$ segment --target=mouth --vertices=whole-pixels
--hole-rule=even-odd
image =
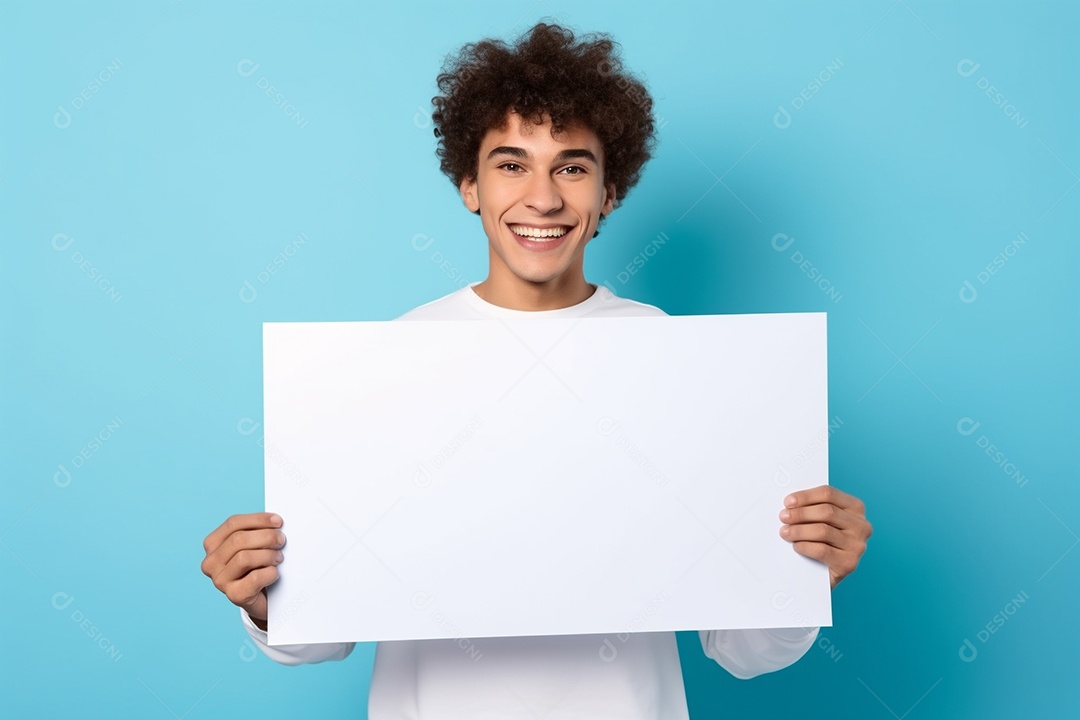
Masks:
[[[522,224],[507,224],[510,229],[518,238],[522,238],[534,243],[553,242],[560,239],[570,232],[573,226],[565,225],[552,225],[538,226]]]
[[[518,244],[526,250],[533,252],[553,252],[562,245],[570,233],[574,226],[564,225],[554,225],[540,226],[517,224],[507,224],[510,230]]]

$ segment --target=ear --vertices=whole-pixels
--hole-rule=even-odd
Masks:
[[[463,201],[466,206],[471,212],[475,213],[479,211],[479,203],[476,179],[464,178],[458,187]]]
[[[614,204],[616,199],[616,187],[614,184],[610,184],[605,187],[605,198],[601,208],[601,213],[606,216],[612,212],[615,206]]]

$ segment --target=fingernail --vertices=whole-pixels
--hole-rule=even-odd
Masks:
[[[282,519],[279,515],[275,514],[270,514],[269,520],[272,525],[279,525],[282,523]]]
[[[794,506],[796,502],[795,496],[789,494],[784,500],[784,504],[789,507]]]
[[[276,553],[275,558],[275,562],[279,564],[283,561],[284,557],[282,551],[281,553],[280,551]]]
[[[790,527],[788,526],[783,526],[780,531],[781,535],[784,537],[788,537],[790,533]]]
[[[780,512],[779,517],[781,520],[786,521],[790,519],[791,514],[789,510],[785,509]]]

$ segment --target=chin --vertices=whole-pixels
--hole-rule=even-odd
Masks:
[[[527,282],[540,284],[550,282],[558,279],[565,274],[565,270],[558,272],[545,272],[525,273],[515,272],[514,275],[519,279]]]

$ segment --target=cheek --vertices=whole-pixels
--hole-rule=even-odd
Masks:
[[[584,187],[581,192],[577,194],[577,203],[583,214],[587,213],[591,215],[599,214],[603,208],[603,204],[605,200],[605,194],[602,187],[592,187],[585,189]]]
[[[500,191],[500,188],[487,188],[481,199],[481,213],[485,216],[491,217],[497,219],[501,218],[513,203],[512,199],[508,196],[505,190]]]

